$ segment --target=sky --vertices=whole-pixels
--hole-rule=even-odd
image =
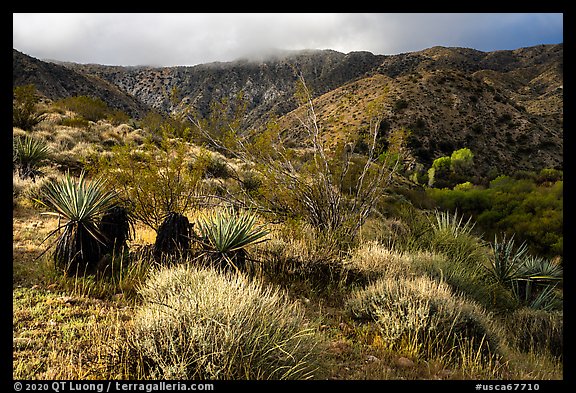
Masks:
[[[13,13],[13,48],[38,59],[129,66],[143,65],[158,66],[188,66],[219,61],[231,61],[241,58],[257,57],[275,50],[330,49],[345,53],[353,51],[368,51],[381,56],[422,50],[434,46],[466,47],[483,51],[506,50],[542,44],[554,44],[563,42],[563,13],[557,13],[379,13],[207,13],[145,13],[141,14],[87,13],[82,14],[62,13]]]

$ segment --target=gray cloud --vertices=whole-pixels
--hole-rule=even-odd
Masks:
[[[155,65],[159,66],[190,65],[215,61],[228,61],[274,49],[332,49],[343,52],[366,50],[378,54],[390,54],[420,50],[436,45],[470,47],[481,50],[511,49],[538,44],[562,42],[563,14],[306,14],[302,13],[270,14],[258,13],[252,14],[64,14],[13,14],[13,47],[36,58],[91,63],[125,65]]]

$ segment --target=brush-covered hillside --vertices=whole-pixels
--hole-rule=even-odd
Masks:
[[[90,94],[103,100],[111,107],[121,108],[132,115],[137,108],[124,102],[129,97],[138,103],[138,113],[142,114],[142,107],[164,114],[187,109],[206,119],[222,104],[232,113],[242,107],[241,128],[261,132],[272,119],[286,115],[299,105],[294,98],[299,73],[304,77],[318,109],[327,129],[337,131],[336,136],[349,131],[364,132],[370,120],[365,109],[377,96],[382,102],[382,131],[404,128],[410,131],[407,148],[414,161],[426,170],[434,160],[467,146],[476,154],[475,171],[481,176],[507,173],[520,170],[538,171],[544,168],[563,169],[563,43],[491,52],[485,52],[464,48],[435,47],[420,51],[386,56],[363,52],[341,53],[329,50],[287,51],[259,59],[241,59],[231,62],[203,64],[189,67],[127,67],[66,63],[56,64],[33,59],[14,50],[13,85],[35,84],[41,94],[52,99],[73,95]],[[113,88],[114,94],[102,90],[103,83]]]
[[[561,99],[556,84],[561,82],[561,46],[545,46],[493,53],[442,47],[396,56],[315,52],[281,54],[274,60],[178,69],[116,68],[94,65],[65,65],[53,69],[104,80],[130,96],[127,86],[149,86],[138,94],[149,98],[145,115],[124,112],[97,90],[75,90],[67,84],[67,94],[48,96],[46,88],[61,80],[32,69],[24,83],[14,83],[13,95],[13,379],[220,380],[520,380],[543,385],[564,378],[563,313],[563,181],[561,141]],[[282,93],[258,105],[243,84],[232,88],[242,75],[239,65],[251,69]],[[211,76],[173,91],[171,105],[163,109],[160,78],[199,71]],[[266,70],[282,64],[290,69],[296,57],[303,68],[276,85]],[[208,112],[188,105],[197,86],[204,85]],[[279,108],[274,116],[259,117],[258,108]],[[259,126],[245,127],[249,116],[262,122]],[[506,132],[518,143],[505,144]]]

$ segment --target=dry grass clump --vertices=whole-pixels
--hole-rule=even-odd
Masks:
[[[563,311],[552,312],[524,307],[517,310],[506,318],[505,321],[508,327],[510,343],[522,352],[549,355],[559,358],[563,358]]]
[[[350,269],[355,270],[367,277],[376,278],[382,276],[395,277],[406,276],[414,273],[411,255],[405,253],[387,248],[375,241],[371,241],[362,245],[351,254],[344,262],[345,266]]]
[[[324,296],[331,301],[339,302],[339,298],[353,282],[359,281],[365,283],[364,277],[346,266],[343,262],[343,254],[335,244],[336,240],[307,224],[284,223],[274,228],[269,236],[269,240],[254,247],[253,258],[257,261],[254,274],[264,279],[289,290],[300,296],[320,298]]]
[[[302,309],[295,303],[288,300],[282,292],[240,275],[220,272],[212,268],[202,268],[180,265],[175,267],[154,272],[141,290],[143,305],[135,316],[132,343],[140,354],[152,377],[170,379],[303,379],[312,378],[317,368],[318,352],[318,342],[313,329],[307,326]]]
[[[454,294],[448,285],[424,276],[404,277],[392,276],[384,276],[365,288],[354,291],[347,302],[346,307],[353,317],[362,321],[375,322],[380,329],[383,345],[391,350],[424,360],[439,360],[447,364],[458,364],[462,365],[473,356],[488,362],[496,355],[500,345],[500,333],[483,310],[477,305]]]
[[[57,379],[72,380],[105,379],[139,379],[143,376],[133,365],[133,355],[125,344],[131,315],[130,308],[120,304],[72,295],[62,295],[53,290],[37,285],[32,288],[13,288],[13,366],[12,375],[14,379],[33,380],[53,380]]]

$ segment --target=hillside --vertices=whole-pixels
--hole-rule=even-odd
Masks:
[[[241,91],[248,104],[245,124],[262,124],[270,114],[282,115],[296,107],[293,97],[296,78],[295,69],[300,70],[318,95],[327,92],[363,75],[378,65],[382,57],[366,52],[356,52],[345,54],[328,50],[326,51],[312,51],[282,52],[266,60],[255,61],[246,59],[229,62],[219,62],[199,65],[191,67],[170,67],[160,68],[138,67],[115,67],[66,63],[67,67],[86,75],[94,75],[108,81],[151,107],[167,113],[174,108],[169,93],[176,87],[179,92],[179,96],[184,102],[192,105],[203,115],[208,115],[210,103],[224,99],[234,99]]]
[[[342,137],[343,131],[367,129],[369,122],[367,108],[377,97],[384,97],[384,111],[380,129],[385,132],[402,128],[409,129],[408,147],[413,158],[427,168],[434,159],[463,147],[469,147],[475,154],[477,174],[505,173],[511,170],[536,170],[544,167],[561,168],[563,163],[563,148],[562,64],[558,62],[557,48],[550,48],[539,56],[533,53],[529,56],[524,51],[484,54],[480,59],[469,54],[463,61],[457,51],[445,48],[433,48],[418,54],[401,55],[394,59],[387,59],[372,75],[344,85],[316,98],[315,103],[318,117],[324,120],[323,126],[334,135],[334,142]],[[285,120],[285,128],[297,127],[297,119]],[[555,61],[542,61],[549,56]],[[407,68],[398,68],[397,64],[403,64]],[[516,62],[512,67],[510,57]]]
[[[61,65],[42,61],[13,50],[13,85],[18,86],[30,84],[34,84],[39,92],[47,98],[54,100],[72,96],[88,95],[101,99],[111,107],[125,112],[132,116],[137,117],[143,116],[149,109],[148,107],[133,96],[128,94],[109,82],[94,75],[79,73]]]
[[[294,96],[296,76],[293,69],[300,70],[316,98],[315,104],[326,128],[337,135],[350,130],[362,130],[368,123],[365,107],[386,90],[382,131],[408,128],[411,132],[408,144],[412,157],[425,168],[435,159],[465,146],[475,152],[477,173],[481,174],[540,169],[546,167],[563,168],[563,44],[557,44],[503,51],[485,52],[463,48],[434,47],[422,51],[386,56],[363,52],[341,53],[329,50],[290,51],[278,53],[266,59],[204,64],[191,67],[126,67],[65,63],[60,65],[38,61],[14,51],[13,84],[35,83],[40,91],[51,99],[72,94],[93,94],[109,102],[111,106],[129,108],[131,114],[142,113],[143,108],[151,108],[168,113],[175,107],[169,96],[175,88],[182,103],[191,105],[203,116],[209,115],[211,102],[227,99],[232,103],[241,92],[248,105],[243,125],[254,130],[262,126],[273,116],[284,116],[297,108]],[[286,119],[281,122],[290,128],[294,123]]]

